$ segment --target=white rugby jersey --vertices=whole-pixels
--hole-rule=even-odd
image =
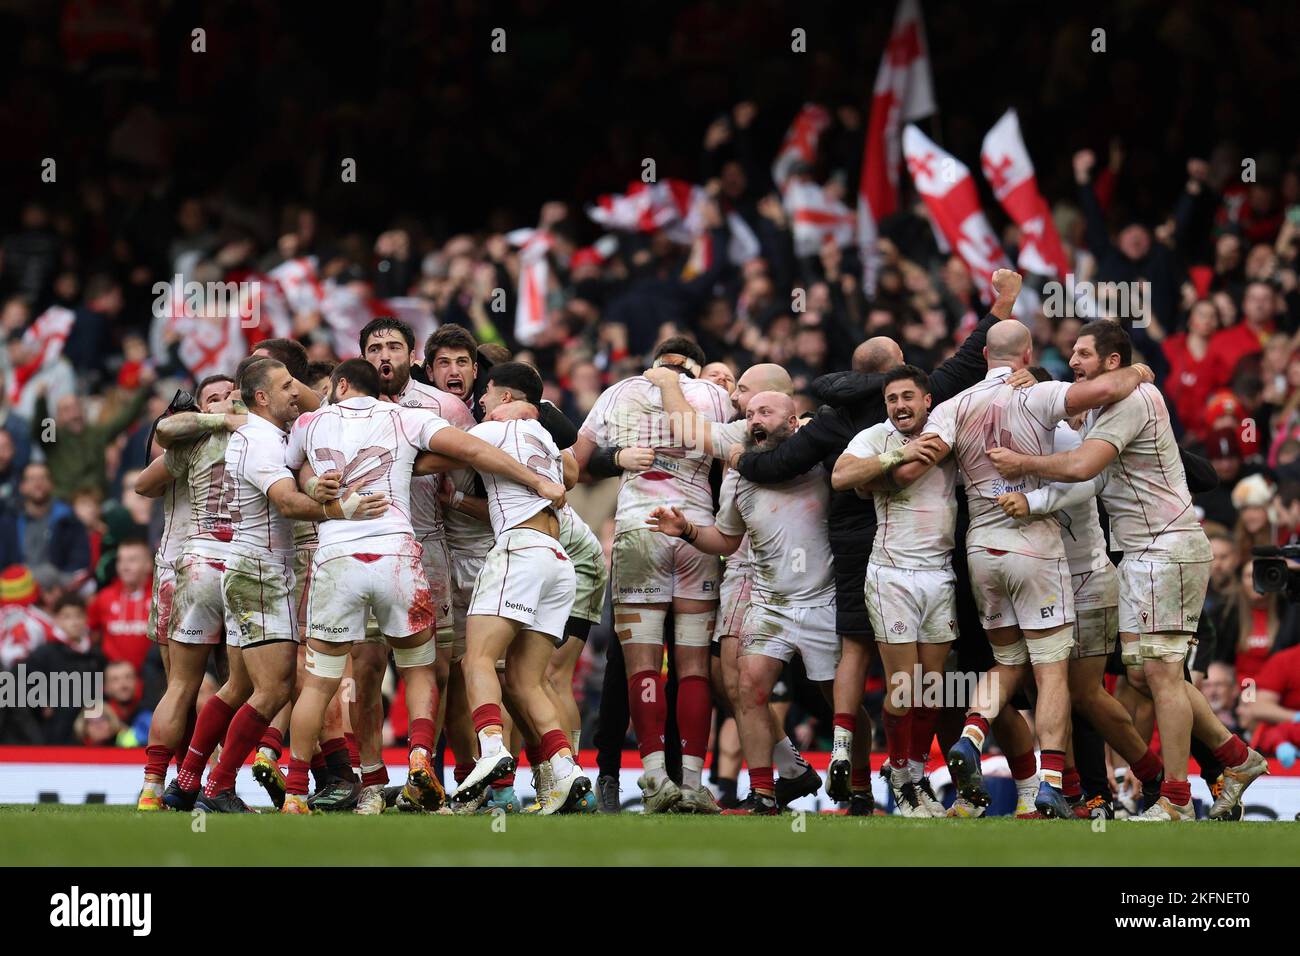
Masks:
[[[247,422],[230,436],[225,457],[225,497],[233,528],[230,550],[248,557],[284,559],[294,548],[292,522],[270,504],[266,491],[285,477],[297,483],[285,462],[287,434],[271,422],[251,413]]]
[[[184,540],[192,533],[192,512],[186,479],[187,463],[182,455],[173,455],[169,449],[164,455],[164,466],[173,479],[166,487],[163,496],[163,528],[155,559],[157,565],[172,566],[183,551]]]
[[[168,450],[168,467],[174,475],[183,470],[185,489],[185,496],[190,513],[189,529],[181,548],[182,553],[220,559],[227,553],[233,534],[231,517],[226,498],[229,490],[226,480],[226,456],[231,433],[222,430],[202,436],[194,441]]]
[[[351,493],[386,495],[390,506],[382,517],[361,521],[338,520],[322,522],[319,527],[320,547],[388,535],[412,536],[411,503],[412,467],[418,452],[427,450],[432,436],[449,425],[444,419],[422,408],[402,407],[367,396],[354,396],[299,417],[290,433],[285,461],[295,473],[308,459],[317,476],[334,469],[342,473],[341,499]]]
[[[711,430],[711,439],[709,451],[713,457],[726,460],[733,444],[744,444],[747,436],[747,421],[742,418],[720,425],[715,424]]]
[[[393,402],[402,407],[427,409],[455,427],[467,431],[476,425],[469,409],[459,397],[431,386],[422,384],[412,378],[400,394],[394,397]],[[444,516],[437,495],[441,479],[439,474],[413,477],[410,491],[411,521],[417,540],[445,538]]]
[[[564,507],[558,511],[560,530],[559,541],[566,552],[571,553],[572,548],[581,542],[588,539],[599,548],[599,540],[594,533],[572,506],[566,503]]]
[[[644,529],[647,518],[657,506],[676,506],[696,525],[713,525],[713,498],[709,480],[712,458],[708,453],[684,447],[672,434],[659,390],[641,375],[620,382],[600,395],[579,432],[599,446],[646,447],[656,450],[655,461],[647,472],[622,474],[616,510],[616,533]],[[687,401],[702,416],[717,425],[731,420],[734,411],[725,390],[711,382],[682,376],[681,386]]]
[[[1006,367],[991,369],[985,379],[934,408],[923,432],[940,436],[950,447],[962,475],[970,513],[967,548],[987,548],[1046,558],[1065,557],[1058,526],[1052,521],[1021,522],[1006,516],[995,499],[1006,492],[1030,492],[1047,483],[1033,475],[1009,480],[1000,476],[985,450],[998,446],[1029,455],[1052,455],[1056,424],[1066,417],[1066,395],[1071,385],[1063,382],[1045,382],[1017,390],[1004,382],[1012,371]]]
[[[822,606],[835,602],[833,559],[829,548],[827,518],[830,491],[823,466],[819,465],[803,475],[781,484],[761,485],[749,481],[732,469],[724,478],[716,522],[717,530],[733,536],[748,532],[753,580],[751,599],[754,603],[793,607]]]
[[[1100,525],[1096,501],[1104,482],[1102,475],[1091,481],[1072,483],[1052,483],[1026,495],[1031,515],[1056,515],[1060,525],[1060,533],[1071,575],[1101,570],[1111,564]],[[1055,445],[1057,452],[1068,452],[1082,445],[1082,437],[1064,421],[1057,425]]]
[[[956,466],[950,456],[904,490],[873,493],[877,522],[870,562],[877,565],[919,570],[950,568],[954,544],[957,507],[955,494]],[[861,431],[847,446],[846,453],[862,459],[873,458],[883,453],[900,449],[913,440],[899,431],[891,421],[886,420]],[[924,426],[918,434],[929,430]]]
[[[548,432],[539,422],[531,420],[515,420],[506,422],[487,421],[477,425],[468,433],[498,448],[533,472],[557,484],[563,484],[563,465],[560,452]],[[496,536],[552,506],[550,500],[537,494],[532,488],[491,473],[482,473],[481,477],[485,486],[492,531]]]
[[[1089,414],[1083,438],[1107,441],[1119,451],[1105,471],[1106,481],[1101,496],[1108,514],[1113,548],[1137,559],[1178,563],[1206,561],[1212,559],[1209,542],[1195,515],[1178,447],[1172,432],[1167,406],[1159,389],[1145,382],[1125,399]]]

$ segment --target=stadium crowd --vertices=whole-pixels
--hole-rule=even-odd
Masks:
[[[148,109],[125,113],[109,142],[110,172],[55,200],[30,200],[6,229],[0,251],[0,322],[6,335],[0,445],[0,667],[103,673],[109,706],[101,713],[0,709],[0,743],[142,746],[167,683],[157,646],[147,638],[154,559],[162,534],[162,505],[135,492],[140,472],[159,455],[150,426],[165,415],[175,393],[214,372],[233,375],[239,360],[283,329],[245,323],[226,353],[195,355],[153,289],[177,276],[223,282],[266,277],[285,264],[309,258],[320,281],[357,289],[374,316],[391,300],[413,300],[432,326],[458,325],[540,371],[546,399],[578,428],[608,389],[647,370],[661,344],[683,336],[697,343],[729,392],[743,371],[767,363],[787,370],[799,416],[848,403],[855,349],[877,335],[895,339],[907,364],[931,371],[953,356],[987,311],[962,257],[941,251],[919,201],[882,223],[878,284],[868,293],[857,248],[827,240],[811,255],[797,255],[791,219],[774,184],[766,144],[754,136],[763,105],[743,100],[710,123],[700,140],[698,176],[708,191],[696,243],[679,243],[663,231],[613,232],[609,242],[576,201],[545,202],[535,224],[550,236],[541,330],[520,341],[515,321],[525,257],[500,220],[453,233],[401,213],[371,229],[305,201],[252,210],[170,173],[180,164],[161,147],[167,130]],[[1227,141],[1189,159],[1166,207],[1139,221],[1123,203],[1136,186],[1120,142],[1071,157],[1072,187],[1054,196],[1053,215],[1078,281],[1148,284],[1150,308],[1130,330],[1139,360],[1151,368],[1181,445],[1211,461],[1219,485],[1193,497],[1215,555],[1203,617],[1217,634],[1214,656],[1197,677],[1220,720],[1267,755],[1294,759],[1300,740],[1300,624],[1295,606],[1251,587],[1251,546],[1300,542],[1300,154],[1260,156],[1252,182],[1241,181],[1241,149]],[[355,326],[338,326],[288,296],[289,337],[305,346],[316,388],[339,361],[357,354]],[[842,107],[808,176],[842,196],[855,197],[862,117]],[[784,728],[800,749],[824,747],[834,738],[833,714],[796,663],[786,676],[795,688]],[[1050,316],[1039,310],[1023,317],[1033,339],[1033,364],[1064,382],[1083,318]],[[613,624],[608,602],[573,676],[585,732],[595,732]],[[610,552],[615,531],[614,482],[573,490],[570,502]],[[409,738],[400,684],[386,684],[386,744]],[[867,707],[880,727],[884,683],[878,660],[867,671]],[[731,261],[736,216],[758,242],[758,254]],[[739,760],[735,738],[719,718],[715,746]],[[197,699],[201,708],[223,679],[214,660]],[[1021,237],[1008,225],[1000,236],[1013,263]],[[42,326],[37,317],[58,314],[67,322]],[[712,255],[696,257],[702,238]]]

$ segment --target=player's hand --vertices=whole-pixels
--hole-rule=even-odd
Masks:
[[[652,448],[634,446],[620,449],[615,458],[616,463],[626,472],[639,473],[646,471],[651,467],[655,459],[655,452]]]
[[[512,401],[502,403],[496,406],[491,413],[485,416],[484,421],[505,422],[516,420],[538,420],[539,414],[537,407],[527,401]]]
[[[338,470],[332,470],[315,477],[314,483],[310,484],[309,494],[316,501],[323,504],[338,498],[341,490],[341,481],[342,473]]]
[[[993,288],[999,297],[1015,299],[1018,295],[1023,282],[1023,277],[1018,273],[1009,269],[998,269],[993,274],[991,278]]]
[[[537,490],[538,494],[550,500],[555,509],[559,509],[563,508],[566,502],[566,490],[562,484],[557,483],[547,480],[543,480]]]
[[[670,536],[679,537],[685,532],[688,523],[683,514],[677,507],[657,506],[646,520],[646,524],[653,530]]]
[[[662,389],[667,386],[677,381],[678,373],[672,368],[665,366],[659,366],[645,371],[644,377],[657,387]]]
[[[995,447],[987,450],[987,455],[999,473],[1005,478],[1014,479],[1022,477],[1025,472],[1024,468],[1026,456],[1008,449]]]
[[[325,505],[325,513],[330,518],[346,520],[366,520],[380,517],[388,510],[389,502],[384,494],[364,495],[351,493],[346,498],[333,500]]]
[[[1154,383],[1155,377],[1153,370],[1147,365],[1140,363],[1135,363],[1132,367],[1138,371],[1144,383]]]
[[[736,469],[740,458],[747,450],[743,443],[733,443],[728,450],[727,459],[727,463],[730,468]]]
[[[1022,368],[1012,373],[1007,379],[1007,384],[1017,389],[1034,386],[1038,381],[1030,371],[1026,368]]]
[[[1029,514],[1029,507],[1026,496],[1020,492],[1011,492],[998,496],[997,502],[1007,516],[1016,519],[1027,518]]]
[[[938,450],[926,438],[918,438],[905,444],[902,449],[902,463],[920,462],[928,466],[934,464],[938,456]]]

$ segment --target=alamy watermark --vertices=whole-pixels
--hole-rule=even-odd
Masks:
[[[19,663],[14,670],[0,671],[0,708],[74,708],[83,709],[89,718],[102,716],[104,705],[104,676],[102,672],[28,671],[24,663]]]
[[[932,708],[939,709],[953,707],[984,710],[995,706],[999,698],[999,675],[995,670],[984,673],[972,671],[926,671],[919,662],[912,665],[911,671],[898,671],[889,675],[889,701],[896,708]]]
[[[1113,319],[1131,320],[1133,327],[1142,328],[1148,326],[1151,306],[1151,283],[1147,281],[1114,282],[1106,281],[1098,282],[1078,281],[1072,272],[1065,276],[1064,282],[1053,280],[1043,286],[1042,307],[1046,318]]]
[[[239,315],[242,328],[257,328],[261,323],[262,290],[260,280],[230,282],[185,280],[183,275],[177,273],[170,282],[157,281],[152,288],[154,297],[152,309],[156,318],[179,317],[219,317]]]

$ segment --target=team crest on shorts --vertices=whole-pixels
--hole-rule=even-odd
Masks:
[[[892,626],[891,630],[897,634],[903,634],[906,630],[906,625],[901,621],[896,621]]]

